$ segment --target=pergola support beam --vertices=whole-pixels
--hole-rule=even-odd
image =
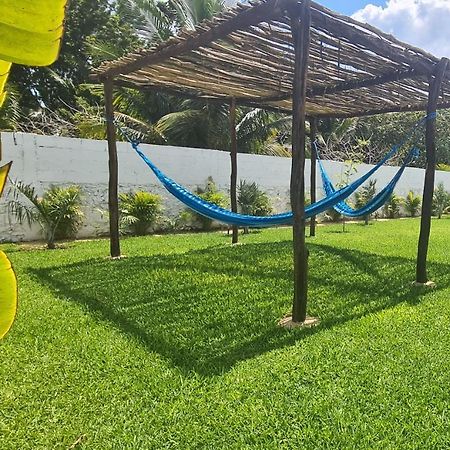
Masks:
[[[110,241],[110,257],[115,258],[120,257],[119,222],[118,197],[118,161],[117,154],[116,133],[114,121],[113,93],[114,83],[111,78],[106,78],[104,81],[105,111],[109,161],[109,182],[108,195],[109,217]]]
[[[427,266],[427,259],[429,240],[431,228],[432,205],[434,189],[436,162],[436,118],[427,120],[425,142],[426,140],[426,164],[422,206],[420,233],[419,237],[417,258],[416,271],[416,282],[420,284],[424,284],[428,282]],[[436,65],[436,69],[429,81],[429,92],[427,114],[433,114],[436,110],[441,86],[448,64],[447,58],[442,58],[440,62]]]
[[[310,38],[311,10],[311,0],[304,0],[301,5],[300,14],[291,16],[291,30],[294,44],[295,56],[293,84],[292,119],[292,163],[290,189],[291,193],[291,205],[293,213],[293,242],[294,264],[294,292],[292,314],[292,323],[300,323],[306,321],[308,284],[308,252],[305,239],[305,149],[306,135],[305,131],[306,107],[306,89],[308,69]]]
[[[311,147],[310,151],[311,155],[310,162],[311,165],[310,170],[310,196],[311,204],[315,203],[317,198],[316,196],[317,182],[316,178],[317,166],[317,154],[316,149],[314,143],[317,137],[318,122],[317,118],[310,118],[310,135]],[[310,220],[310,237],[314,237],[316,234],[316,216],[312,216]]]
[[[230,149],[231,167],[230,186],[230,190],[231,210],[236,213],[237,211],[237,146],[236,123],[236,102],[235,98],[232,98],[230,104],[229,116],[230,122]],[[238,244],[238,226],[234,225],[232,227],[232,244]]]

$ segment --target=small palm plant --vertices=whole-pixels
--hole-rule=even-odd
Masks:
[[[450,209],[450,193],[446,191],[443,182],[440,182],[436,188],[434,192],[433,201],[433,213],[437,216],[440,220],[443,214]]]
[[[152,226],[154,226],[161,213],[161,197],[158,195],[143,191],[124,193],[119,195],[120,205],[119,203],[120,221],[122,228],[130,232],[135,235],[141,236],[146,234]]]
[[[238,188],[238,203],[243,214],[262,216],[268,216],[272,211],[269,198],[266,193],[259,189],[259,188],[256,182],[249,183],[242,179]]]
[[[71,186],[66,188],[54,186],[50,187],[40,198],[37,194],[34,187],[20,181],[12,182],[11,194],[13,199],[8,202],[8,212],[14,216],[21,224],[26,220],[30,227],[33,223],[38,223],[44,234],[48,249],[55,249],[55,239],[61,239],[75,236],[83,220],[83,213],[81,209],[81,192],[79,186]],[[25,203],[21,200],[23,196],[27,200]]]
[[[220,207],[227,207],[227,200],[226,195],[219,191],[212,177],[208,177],[207,182],[205,188],[197,187],[197,194],[206,201],[214,204]],[[197,213],[194,214],[201,224],[202,228],[207,231],[211,230],[213,221],[209,218],[204,216]]]
[[[367,184],[362,187],[361,190],[355,193],[355,209],[359,209],[363,207],[373,199],[376,193],[376,180],[370,180]],[[364,216],[365,225],[369,225],[370,214]]]
[[[254,182],[248,184],[245,180],[241,180],[238,189],[238,203],[242,213],[255,216],[267,216],[272,212],[272,208],[270,204],[270,200],[266,193],[259,189],[258,185]],[[244,233],[248,234],[248,227],[244,227]]]
[[[384,216],[388,218],[393,219],[400,216],[400,208],[404,201],[403,197],[396,195],[398,194],[392,193],[390,197],[383,207]]]
[[[416,195],[413,191],[409,191],[409,192],[404,201],[404,207],[406,211],[409,215],[411,217],[415,217],[419,212],[421,204],[421,200],[420,196]]]
[[[196,193],[199,197],[208,202],[216,205],[225,209],[228,203],[225,194],[219,191],[212,177],[208,176],[205,187],[197,186]],[[213,220],[190,209],[186,209],[181,216],[181,222],[183,222],[189,227],[195,226],[195,224],[200,225],[201,229],[209,232],[212,228]]]

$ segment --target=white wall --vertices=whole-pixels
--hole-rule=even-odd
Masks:
[[[16,133],[0,133],[2,163],[14,160],[10,177],[34,184],[40,194],[51,184],[64,185],[76,184],[82,187],[85,216],[85,222],[79,233],[79,237],[88,237],[107,232],[107,218],[99,212],[107,210],[108,160],[106,141],[87,140]],[[226,192],[229,187],[230,157],[227,152],[179,147],[142,145],[143,150],[166,174],[192,190],[205,183],[208,176],[212,176],[219,188]],[[260,187],[268,193],[276,210],[280,212],[289,209],[289,183],[291,159],[285,158],[240,154],[238,158],[238,178],[257,182]],[[182,205],[163,189],[155,177],[127,143],[118,143],[120,191],[144,189],[160,194],[163,198],[165,214],[174,217],[183,209]],[[7,197],[0,200],[0,241],[34,240],[40,237],[38,228],[29,229],[27,225],[21,226],[8,217],[6,205]],[[418,193],[422,190],[424,170],[408,168],[397,187],[398,194],[405,195],[410,189]],[[384,186],[396,171],[396,167],[383,167],[376,175],[378,187]],[[334,182],[339,180],[343,169],[343,163],[326,161],[325,165]],[[436,182],[442,181],[450,191],[450,173],[437,172]],[[358,173],[365,171],[371,166],[359,165]],[[310,165],[307,160],[308,181]],[[321,188],[318,194],[322,195]]]

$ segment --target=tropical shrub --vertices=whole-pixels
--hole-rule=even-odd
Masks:
[[[404,200],[404,208],[410,217],[414,217],[419,213],[421,204],[421,200],[420,196],[416,195],[413,191],[409,191],[409,193],[408,194]]]
[[[450,193],[445,190],[444,184],[441,181],[437,186],[434,192],[433,199],[433,214],[435,215],[440,219],[444,213],[450,210]]]
[[[272,209],[269,198],[266,193],[259,189],[259,188],[256,182],[249,183],[244,180],[241,180],[238,189],[238,204],[242,213],[244,214],[260,216],[266,216],[272,213]]]
[[[255,182],[249,183],[244,180],[241,180],[238,189],[238,199],[237,199],[240,210],[243,214],[258,216],[266,216],[272,213],[272,209],[269,198],[266,193],[259,189],[258,185]],[[244,233],[248,233],[248,227],[244,227]]]
[[[206,201],[221,207],[226,207],[228,203],[226,195],[219,191],[212,177],[211,176],[207,178],[205,186],[203,187],[198,186],[196,190],[197,195]],[[213,221],[210,219],[188,208],[180,217],[182,222],[186,223],[193,222],[199,225],[201,229],[207,231],[211,230]],[[184,228],[186,228],[185,224]]]
[[[48,249],[55,249],[55,239],[74,238],[83,220],[83,213],[81,209],[81,191],[78,186],[62,187],[52,186],[44,193],[42,197],[38,197],[34,187],[20,181],[12,183],[11,193],[12,197],[8,204],[9,213],[15,216],[20,223],[26,221],[30,227],[33,223],[38,223],[44,234]],[[27,200],[24,204],[22,197]]]
[[[136,191],[138,192],[121,193],[119,196],[119,202],[120,224],[122,228],[125,232],[130,232],[131,234],[141,236],[146,234],[152,226],[154,226],[161,213],[161,199],[159,195],[144,191]]]
[[[358,191],[354,195],[355,200],[354,205],[357,210],[363,207],[373,199],[376,193],[376,179],[371,180]],[[367,226],[370,218],[370,214],[364,216],[364,221]]]
[[[403,197],[396,195],[398,194],[392,193],[390,197],[383,207],[383,212],[385,217],[393,219],[394,218],[399,217],[401,207],[404,201]]]

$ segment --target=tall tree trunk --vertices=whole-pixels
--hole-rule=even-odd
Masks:
[[[308,253],[305,241],[305,140],[306,87],[309,55],[311,14],[309,0],[304,0],[301,5],[300,14],[291,16],[291,30],[295,51],[295,59],[293,85],[292,124],[292,163],[290,188],[291,192],[291,203],[293,214],[293,241],[294,263],[294,293],[292,315],[292,322],[302,322],[306,320],[308,283]]]

